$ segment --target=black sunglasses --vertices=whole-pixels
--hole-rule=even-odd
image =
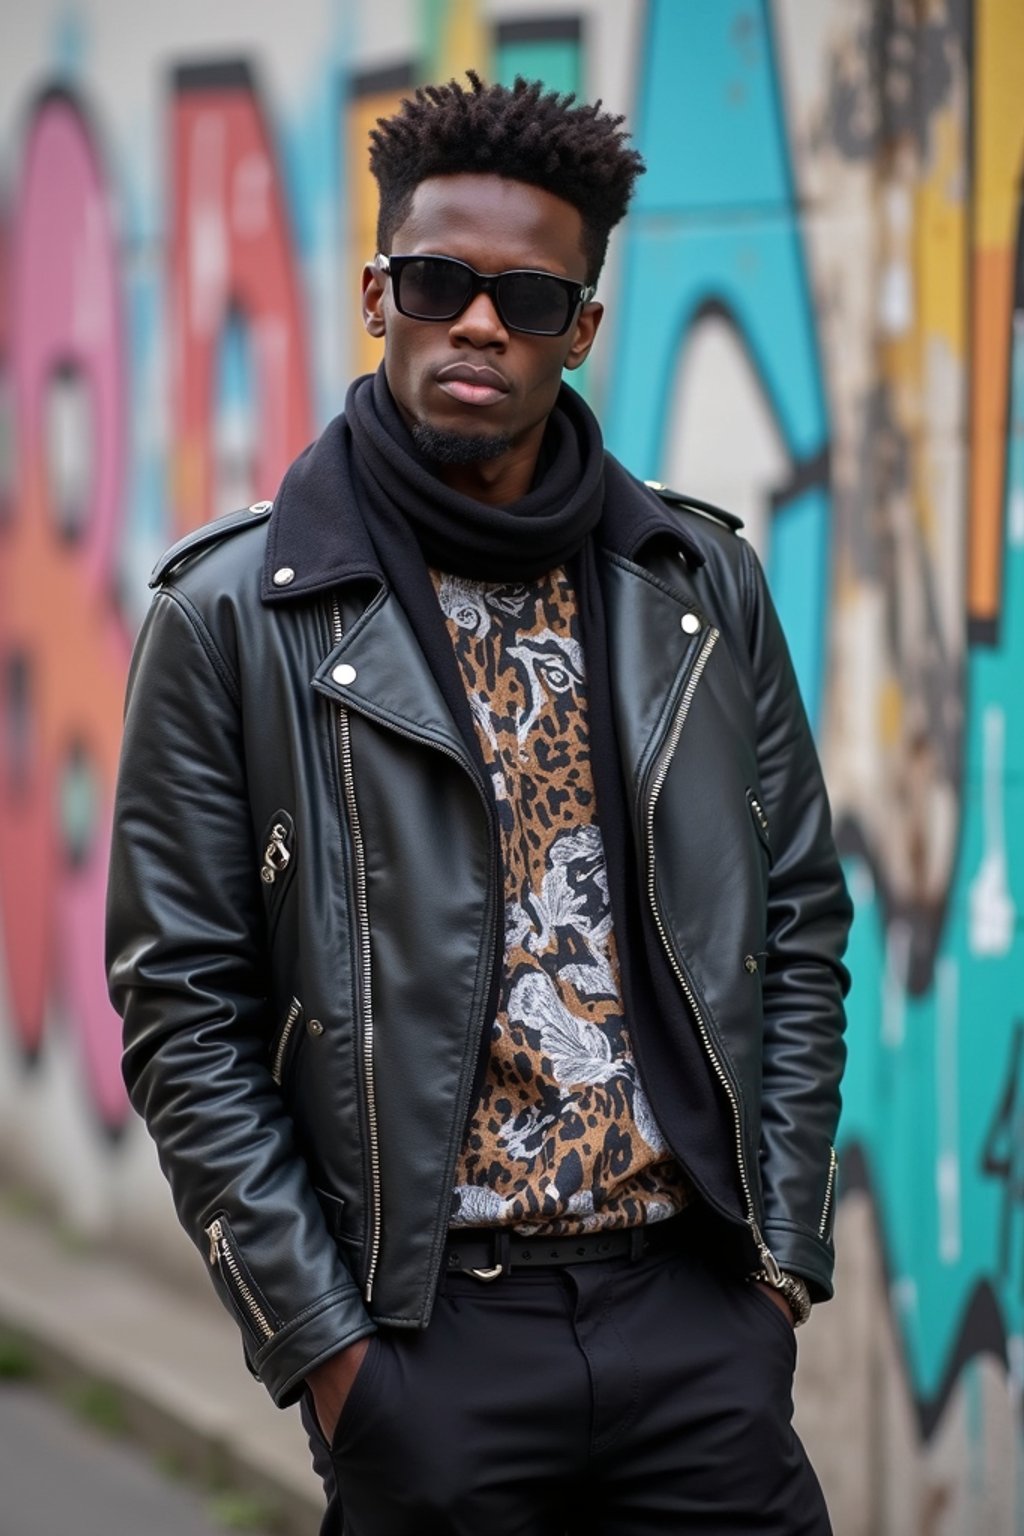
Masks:
[[[480,292],[489,294],[502,322],[509,330],[550,337],[565,334],[579,307],[592,299],[597,289],[541,270],[515,269],[495,274],[483,274],[461,260],[441,255],[412,256],[377,254],[375,263],[379,270],[391,277],[394,302],[399,312],[409,318],[427,321],[450,321],[459,316]]]

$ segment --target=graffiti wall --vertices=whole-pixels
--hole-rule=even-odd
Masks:
[[[364,156],[367,128],[418,82],[473,66],[496,78],[528,73],[626,112],[649,168],[601,283],[609,317],[583,383],[615,451],[635,470],[735,508],[765,560],[821,747],[857,910],[841,1172],[839,1299],[807,1328],[798,1391],[800,1417],[845,1533],[1024,1532],[1024,715],[1016,707],[1024,669],[1024,16],[1020,0],[574,0],[294,0],[286,25],[239,0],[145,12],[118,0],[42,1],[5,20],[0,66],[0,1167],[35,1182],[83,1230],[170,1249],[177,1239],[146,1138],[130,1118],[118,1072],[118,1029],[105,998],[101,937],[106,851],[124,684],[152,560],[175,536],[216,513],[273,493],[284,466],[339,406],[348,377],[378,361],[357,317],[358,270],[372,248],[375,205]]]

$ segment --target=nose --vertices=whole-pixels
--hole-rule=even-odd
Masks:
[[[508,332],[501,319],[489,294],[480,292],[451,324],[450,333],[453,340],[461,339],[477,347],[497,346],[502,347],[508,344],[509,337]]]

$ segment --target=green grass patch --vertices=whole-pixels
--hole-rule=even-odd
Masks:
[[[0,1380],[7,1382],[28,1380],[36,1376],[36,1363],[29,1347],[21,1338],[5,1331],[0,1331]]]
[[[93,1240],[82,1232],[65,1221],[58,1221],[52,1225],[52,1234],[63,1251],[72,1256],[82,1256],[95,1251],[95,1245]]]
[[[172,1482],[180,1482],[188,1477],[188,1468],[183,1458],[178,1452],[171,1450],[161,1450],[154,1453],[155,1464],[163,1477]]]
[[[0,1192],[0,1210],[16,1217],[39,1218],[47,1213],[47,1205],[38,1193],[23,1186],[4,1185]]]
[[[99,1382],[87,1382],[73,1389],[68,1395],[69,1406],[86,1423],[108,1435],[120,1436],[128,1433],[129,1423],[124,1404],[118,1391],[107,1383]]]
[[[207,1506],[211,1519],[230,1531],[251,1532],[264,1532],[278,1528],[278,1512],[268,1500],[236,1490],[227,1489],[219,1492],[210,1498]]]

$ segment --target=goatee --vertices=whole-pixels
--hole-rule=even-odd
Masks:
[[[446,465],[465,465],[496,459],[506,453],[511,446],[510,439],[504,435],[462,433],[437,429],[426,423],[418,422],[411,427],[411,435],[416,448],[423,457],[435,463]]]

